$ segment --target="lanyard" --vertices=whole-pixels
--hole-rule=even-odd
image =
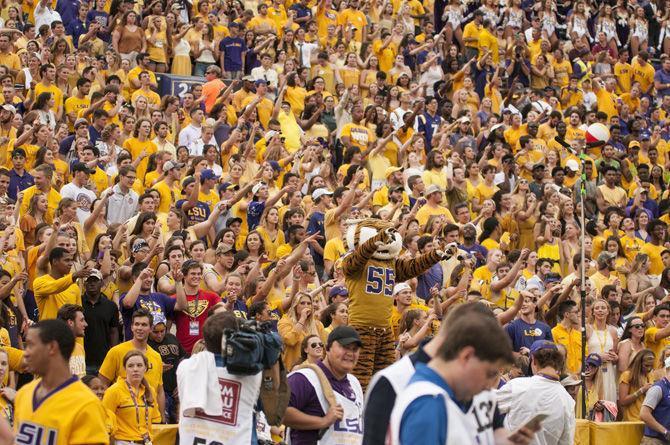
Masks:
[[[194,305],[194,309],[192,312],[189,307],[188,314],[192,319],[197,320],[198,312],[198,306],[199,300],[200,290],[198,290],[195,296]]]
[[[133,389],[126,379],[126,384],[128,388],[135,409],[136,415],[136,420],[138,425],[138,429],[141,428],[140,419],[139,406],[133,390]],[[147,431],[149,431],[149,407],[147,403],[146,392],[142,397],[144,405],[145,411],[145,420]]]
[[[559,381],[559,377],[558,377],[554,375],[543,373],[539,373],[535,374],[537,375],[552,381]]]

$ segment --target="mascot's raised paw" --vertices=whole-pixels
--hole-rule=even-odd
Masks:
[[[383,237],[383,243],[385,244],[389,244],[395,241],[397,231],[393,228],[387,228],[382,231]]]
[[[448,244],[440,246],[438,252],[441,256],[442,261],[443,260],[448,260],[458,253],[458,244],[453,242]]]

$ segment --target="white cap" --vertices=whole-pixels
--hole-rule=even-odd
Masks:
[[[393,289],[393,296],[395,296],[401,292],[407,290],[411,290],[411,287],[406,282],[403,282],[396,284]]]
[[[252,194],[255,195],[258,193],[263,186],[266,186],[266,184],[262,182],[260,182],[252,187]]]
[[[325,188],[319,188],[315,190],[314,190],[311,196],[313,201],[325,195],[331,195],[334,193]]]
[[[664,362],[664,367],[667,368],[665,369],[670,368],[670,357],[667,357]]]
[[[277,131],[273,130],[270,130],[266,132],[264,137],[266,141],[270,141],[271,139],[279,134]]]
[[[570,169],[571,171],[576,172],[579,170],[579,165],[577,161],[573,159],[568,159],[570,160],[566,161],[566,168]]]

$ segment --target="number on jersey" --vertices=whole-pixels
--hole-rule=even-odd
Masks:
[[[375,266],[368,266],[367,273],[367,279],[365,292],[369,294],[380,295],[391,297],[393,296],[393,289],[395,282],[395,277],[394,270],[392,269]]]

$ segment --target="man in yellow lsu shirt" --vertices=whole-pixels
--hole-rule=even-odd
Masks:
[[[67,249],[60,247],[54,247],[49,254],[50,272],[35,279],[33,283],[33,289],[39,313],[39,320],[56,318],[58,310],[65,304],[72,304],[81,305],[81,290],[76,283],[77,278],[86,278],[90,273],[90,268],[84,268],[74,273],[70,273],[74,261],[73,256]]]
[[[14,427],[16,444],[37,444],[47,443],[53,445],[88,444],[94,445],[109,444],[109,439],[105,425],[106,414],[101,402],[91,390],[75,376],[70,373],[69,362],[75,343],[75,338],[68,326],[62,320],[41,320],[27,331],[24,359],[28,371],[40,377],[25,385],[17,392],[14,405]]]

